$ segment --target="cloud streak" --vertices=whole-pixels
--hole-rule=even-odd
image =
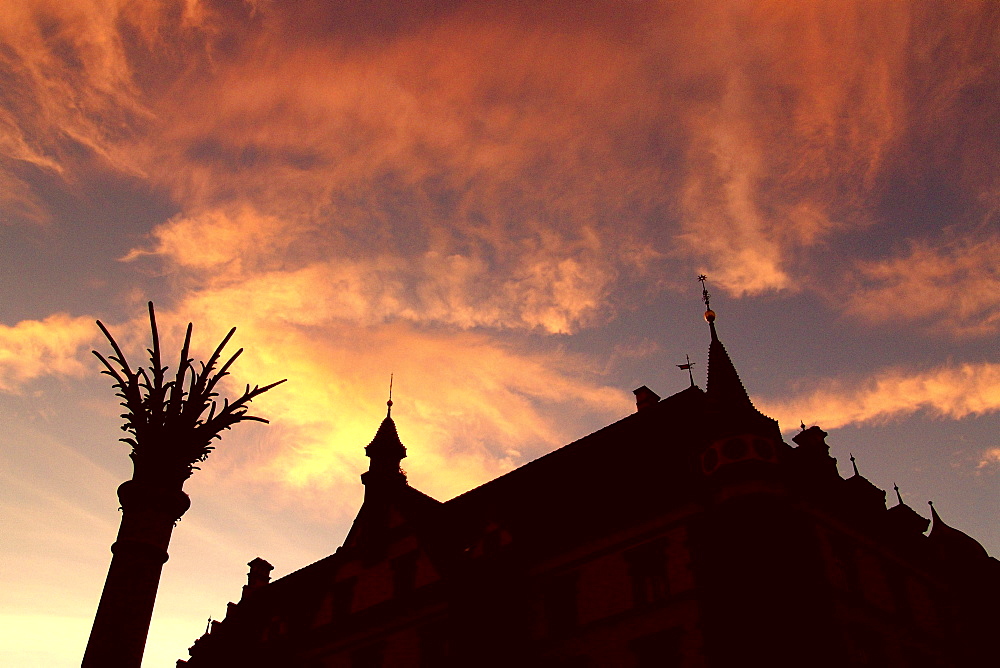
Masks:
[[[6,12],[1,35],[12,48],[3,66],[22,101],[7,100],[1,144],[9,158],[74,179],[83,153],[110,169],[136,174],[171,193],[187,221],[258,215],[245,233],[288,238],[274,250],[272,262],[286,266],[308,252],[342,260],[381,263],[371,252],[408,259],[409,281],[440,295],[445,308],[455,299],[453,273],[468,272],[460,286],[483,286],[458,300],[470,326],[533,327],[552,333],[573,332],[613,316],[653,269],[703,270],[734,296],[790,289],[816,268],[817,251],[841,234],[893,225],[878,213],[888,191],[907,176],[996,193],[997,171],[980,167],[998,141],[987,118],[957,101],[994,92],[996,10],[987,3],[905,6],[895,3],[696,3],[682,7],[600,2],[556,3],[498,11],[482,2],[415,3],[402,12],[374,2],[364,13],[315,1],[282,6],[265,3],[181,2],[52,5],[40,0]],[[947,151],[920,168],[909,158],[933,132],[960,127],[974,128],[963,170],[949,173]],[[40,220],[45,214],[26,176],[9,167],[5,192],[11,210]],[[513,281],[550,294],[542,304],[519,310],[525,291],[509,288]],[[926,59],[942,48],[950,49],[947,63],[931,68]],[[414,258],[444,258],[442,267],[430,268]],[[552,312],[552,300],[575,304],[561,313]],[[186,229],[172,220],[165,229],[176,234]],[[957,37],[976,33],[976,45]]]
[[[46,376],[80,376],[88,371],[79,358],[80,353],[96,339],[96,329],[93,319],[86,317],[72,317],[66,314],[54,314],[42,320],[24,320],[13,326],[0,325],[0,392],[20,393],[28,382]]]
[[[277,481],[296,490],[342,488],[345,514],[355,507],[356,476],[367,467],[362,448],[371,440],[382,416],[389,371],[396,375],[395,418],[410,455],[404,464],[419,488],[446,499],[583,434],[580,425],[614,419],[634,410],[629,395],[601,384],[601,374],[584,359],[558,351],[529,352],[476,333],[422,328],[403,322],[373,327],[340,322],[294,321],[296,314],[311,319],[316,310],[284,308],[280,301],[261,298],[276,310],[256,310],[250,315],[240,301],[199,292],[173,314],[160,314],[159,321],[194,319],[203,331],[222,330],[223,323],[240,322],[238,337],[246,352],[234,369],[233,387],[280,377],[290,378],[280,391],[261,398],[259,412],[272,420],[275,434],[237,465],[258,482]]]
[[[912,241],[904,252],[895,256],[860,263],[854,273],[846,307],[848,313],[870,323],[884,323],[888,320],[920,323],[935,333],[959,336],[990,336],[1000,331],[1000,236],[993,234],[980,239],[967,237],[936,244],[923,240]]]
[[[788,399],[757,401],[761,411],[776,418],[789,430],[801,420],[828,428],[884,422],[909,416],[918,412],[925,412],[933,417],[957,419],[1000,411],[1000,364],[984,362],[946,365],[924,371],[887,369],[877,373],[870,379],[830,380],[817,383],[817,388]]]

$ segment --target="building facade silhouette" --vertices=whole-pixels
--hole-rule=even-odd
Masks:
[[[406,454],[390,410],[366,450],[371,466],[363,476],[365,499],[343,546],[330,556],[270,583],[268,562],[254,558],[241,599],[192,646],[186,667],[416,668],[509,666],[683,668],[746,666],[954,668],[1000,664],[992,636],[1000,624],[1000,564],[973,539],[942,521],[932,506],[933,525],[897,497],[887,510],[885,493],[857,472],[842,479],[819,426],[804,428],[786,444],[775,421],[755,409],[715,328],[715,313],[708,311],[711,339],[706,390],[694,385],[663,400],[645,386],[636,390],[636,413],[449,501],[440,503],[410,486],[399,464]]]

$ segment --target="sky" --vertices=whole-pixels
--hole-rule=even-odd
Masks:
[[[403,463],[412,485],[443,501],[631,413],[640,384],[666,397],[687,387],[686,354],[702,387],[709,339],[696,275],[707,274],[718,329],[756,405],[793,436],[800,422],[820,425],[845,477],[853,454],[861,473],[926,516],[930,499],[944,519],[1000,557],[1000,358],[1000,4],[966,1],[516,1],[23,0],[0,7],[0,661],[22,666],[79,666],[120,522],[115,487],[132,475],[113,389],[90,350],[110,351],[94,321],[104,321],[137,365],[149,343],[146,301],[154,300],[165,349],[178,352],[186,323],[193,322],[196,354],[203,359],[233,325],[242,353],[227,391],[288,378],[252,405],[270,424],[238,424],[185,486],[194,504],[174,531],[143,666],[170,666],[240,592],[250,560],[260,555],[283,576],[336,550],[361,502],[364,449],[383,417],[391,373],[395,420],[409,455]]]

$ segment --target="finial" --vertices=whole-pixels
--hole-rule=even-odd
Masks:
[[[387,402],[387,417],[391,417],[391,409],[393,404],[392,397],[393,375],[391,372],[390,376],[389,395]]]
[[[860,475],[856,464],[856,460],[852,452],[850,455],[850,460],[852,464],[854,473],[856,475]]]
[[[800,419],[800,428],[803,432],[804,431],[806,430],[806,426],[803,420]]]
[[[686,353],[686,363],[676,365],[679,369],[684,370],[689,370],[689,376],[691,388],[695,386],[692,369],[695,363],[691,363],[688,355]]]
[[[894,482],[894,483],[893,487],[896,493],[898,501],[900,505],[903,505],[903,500],[902,500],[898,485]]]
[[[703,274],[699,275],[697,280],[701,282],[703,290],[702,293],[702,299],[706,306],[706,311],[704,316],[707,322],[713,323],[715,319],[715,314],[710,305],[710,295],[707,289],[706,284],[707,276]]]

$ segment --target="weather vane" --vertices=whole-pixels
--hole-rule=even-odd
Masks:
[[[391,417],[391,409],[393,404],[392,397],[393,378],[394,374],[392,373],[390,374],[389,397],[387,403],[387,417]]]
[[[680,364],[676,365],[679,369],[684,370],[688,370],[689,372],[690,383],[693,388],[695,385],[692,369],[695,363],[690,362],[689,356],[686,354],[685,356],[686,360],[686,364]]]

